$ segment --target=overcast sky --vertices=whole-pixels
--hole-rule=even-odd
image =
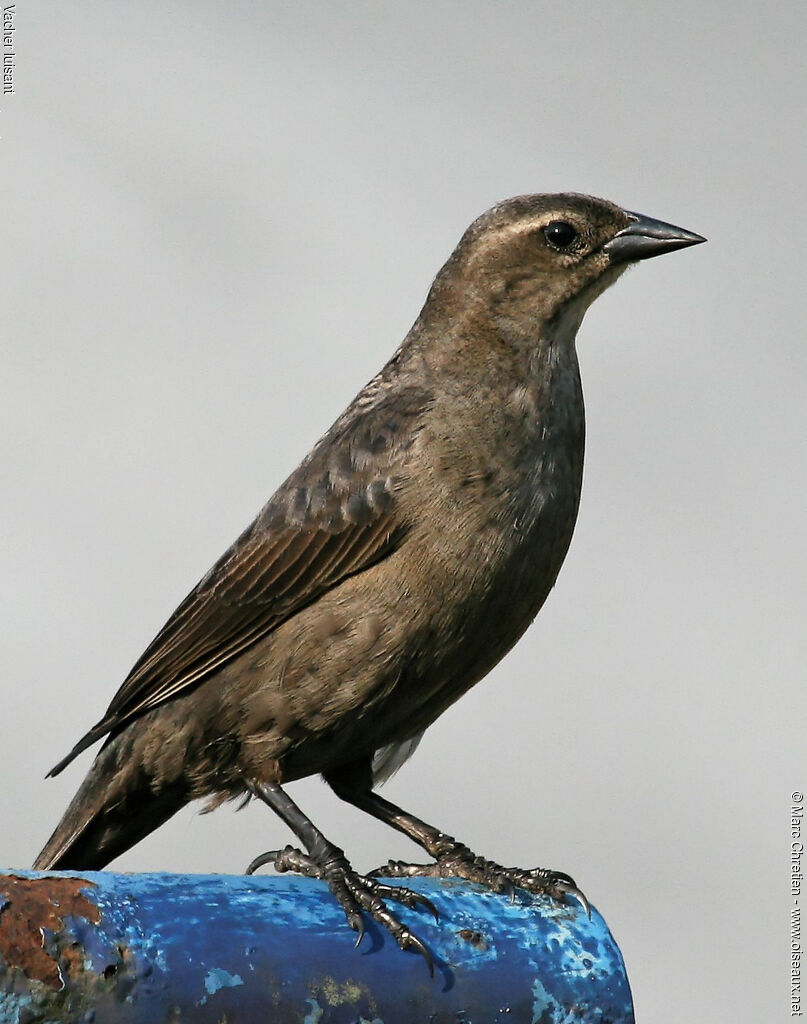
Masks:
[[[469,222],[495,201],[520,192],[584,190],[706,235],[710,244],[642,264],[592,307],[578,337],[588,419],[586,474],[578,528],[556,588],[533,628],[492,674],[433,725],[416,756],[384,790],[389,797],[501,862],[555,867],[572,873],[606,918],[624,952],[640,1021],[775,1021],[788,1017],[790,792],[805,789],[805,473],[804,190],[805,4],[695,3],[376,3],[16,4],[14,93],[0,98],[2,609],[2,864],[29,866],[82,778],[89,753],[53,782],[42,776],[100,716],[127,671],[171,611],[359,389],[388,358],[416,316],[433,276]],[[191,807],[115,863],[119,869],[240,872],[255,854],[289,837],[263,806],[201,817]],[[418,852],[400,836],[343,805],[316,779],[293,785],[291,794],[361,869]]]

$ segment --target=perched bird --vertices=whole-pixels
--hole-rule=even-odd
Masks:
[[[252,861],[325,879],[360,937],[365,912],[389,930],[400,946],[431,958],[424,944],[385,905],[388,899],[434,908],[419,894],[358,873],[282,789],[284,783],[320,772],[338,796],[409,836],[434,860],[430,865],[389,864],[384,873],[454,875],[506,890],[580,895],[570,877],[558,871],[503,869],[372,791],[413,752],[424,730],[501,659],[533,620],[553,586],[571,540],[581,491],[585,415],[574,339],[586,309],[633,262],[705,241],[701,236],[581,194],[518,196],[495,206],[472,223],[433,283],[423,309],[400,347],[172,615],[121,685],[103,717],[49,774],[56,775],[86,747],[107,736],[84,782],[34,865],[36,869],[99,869],[166,821],[188,801],[259,797],[279,815],[304,847],[271,851]]]

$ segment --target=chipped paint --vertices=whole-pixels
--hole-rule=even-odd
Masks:
[[[194,1024],[237,1024],[259,1020],[267,1024],[408,1024],[415,1019],[442,1024],[503,1020],[556,1024],[577,1020],[601,1024],[634,1024],[629,991],[619,951],[596,909],[590,921],[574,906],[527,898],[515,902],[483,889],[448,880],[419,879],[411,884],[438,905],[441,923],[406,907],[397,908],[403,921],[421,935],[435,957],[435,979],[430,979],[420,957],[401,952],[387,932],[369,921],[364,943],[357,951],[341,910],[322,882],[287,876],[270,877],[37,873],[0,874],[0,1024],[152,1024],[156,1021],[194,1020]]]
[[[21,1021],[30,1020],[32,999],[30,995],[18,995],[12,992],[0,992],[0,1024],[17,1024]]]
[[[531,1024],[548,1024],[557,1018],[556,1014],[558,1009],[556,1000],[547,992],[540,979],[536,978],[533,984],[533,998]]]
[[[100,922],[100,911],[83,891],[93,886],[84,879],[60,876],[32,877],[0,876],[0,957],[9,967],[21,970],[26,977],[57,989],[64,987],[64,975],[77,973],[83,969],[83,954],[73,945],[60,946],[58,939],[68,917],[82,918],[93,924]]]
[[[340,984],[332,977],[325,977],[319,985],[319,989],[328,1003],[332,1006],[347,1004],[354,1004],[365,998],[372,1004],[372,994],[366,986],[349,979]]]
[[[244,984],[243,980],[239,974],[232,974],[221,968],[212,968],[204,978],[204,985],[208,995],[201,998],[200,1004],[206,1003],[209,996],[214,994],[222,988],[239,986]]]
[[[321,1021],[324,1014],[324,1010],[316,999],[309,998],[305,1001],[310,1007],[310,1012],[306,1014],[303,1020],[303,1024],[320,1024]]]
[[[488,949],[488,945],[485,940],[481,932],[467,928],[462,928],[457,933],[458,938],[469,943],[477,949],[484,951]]]

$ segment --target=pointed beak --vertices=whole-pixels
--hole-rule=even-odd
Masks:
[[[610,255],[613,263],[619,263],[642,260],[663,254],[678,249],[706,242],[704,237],[676,226],[628,211],[624,211],[631,219],[631,223],[620,231],[602,247]]]

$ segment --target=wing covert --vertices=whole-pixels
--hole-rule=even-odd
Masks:
[[[396,468],[402,452],[397,443],[404,422],[423,407],[423,396],[411,396],[385,416],[383,403],[366,399],[373,408],[360,409],[362,395],[321,441],[261,511],[259,515],[182,602],[138,660],[109,705],[105,715],[49,774],[57,774],[83,749],[132,718],[192,688],[322,594],[389,555],[400,542],[406,530],[396,507]]]

